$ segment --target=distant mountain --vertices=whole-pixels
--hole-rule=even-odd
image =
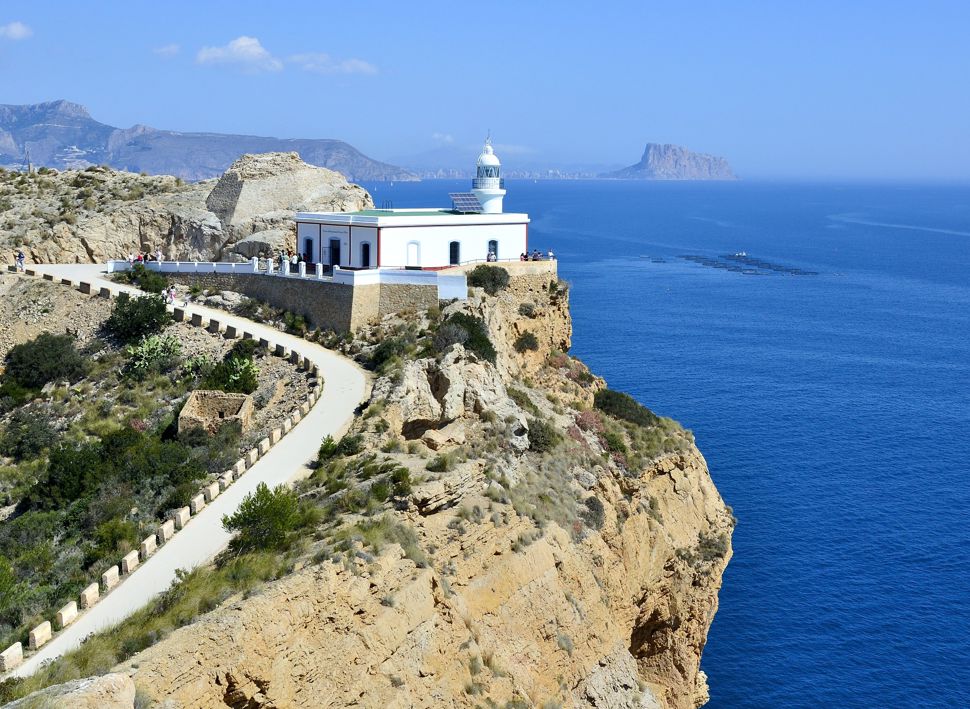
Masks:
[[[102,163],[126,171],[174,175],[187,180],[199,180],[220,176],[241,154],[295,151],[308,163],[338,171],[352,181],[379,180],[413,181],[418,177],[405,169],[373,160],[343,141],[328,139],[282,139],[267,137],[211,133],[190,133],[162,130],[142,125],[120,129],[95,121],[84,106],[62,100],[30,105],[0,105],[0,166],[11,168],[20,167],[24,161],[27,148],[34,165],[73,170]]]
[[[677,145],[648,143],[639,163],[619,170],[600,174],[598,177],[616,179],[672,180],[733,180],[738,179],[725,158],[692,152],[686,148]]]

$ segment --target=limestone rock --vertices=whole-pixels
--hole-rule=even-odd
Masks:
[[[128,674],[112,673],[105,675],[85,678],[46,688],[6,705],[10,709],[30,709],[34,707],[43,707],[47,709],[135,709],[136,685]]]
[[[679,180],[732,180],[737,179],[725,158],[705,154],[695,153],[683,147],[674,145],[648,143],[639,163],[617,171],[603,174],[599,177],[622,179]]]

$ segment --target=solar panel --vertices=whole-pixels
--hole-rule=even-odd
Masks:
[[[453,210],[460,213],[481,213],[483,209],[476,195],[470,192],[448,193],[453,202]]]

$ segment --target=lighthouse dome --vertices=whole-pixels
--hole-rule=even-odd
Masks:
[[[490,140],[487,140],[479,157],[478,156],[477,165],[478,167],[491,166],[500,167],[500,162],[498,158],[494,153]]]

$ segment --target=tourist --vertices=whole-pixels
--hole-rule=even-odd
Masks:
[[[167,294],[167,303],[174,306],[176,293],[174,285],[169,287]]]
[[[290,267],[290,272],[293,273],[297,271],[298,258],[295,252],[291,251],[289,260],[291,268]]]
[[[156,261],[160,263],[163,262],[163,254],[161,250],[159,249],[156,253]]]
[[[526,261],[529,259],[528,258],[527,254],[523,252],[524,253],[520,253],[520,261]]]
[[[552,250],[550,249],[547,254],[548,261],[549,260],[554,260],[554,254]]]
[[[16,257],[16,266],[17,270],[23,272],[25,269],[25,255],[22,250],[18,250]]]
[[[487,255],[487,261],[490,262],[496,262],[497,260],[497,256],[495,252],[491,251],[489,251]]]
[[[130,252],[127,258],[128,262],[130,266],[134,264],[135,258],[134,254]]]

